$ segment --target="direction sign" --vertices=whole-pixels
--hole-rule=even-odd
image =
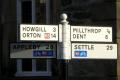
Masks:
[[[34,41],[32,40],[37,41],[58,41],[58,26],[56,25],[33,25],[21,24],[20,27],[20,40],[29,41]]]
[[[10,58],[55,58],[56,56],[56,44],[54,43],[13,43],[11,44],[10,45]]]
[[[117,59],[117,44],[97,44],[83,43],[72,43],[72,58],[75,59]]]
[[[112,42],[112,27],[99,27],[85,26],[71,26],[71,41],[76,41],[91,42]]]

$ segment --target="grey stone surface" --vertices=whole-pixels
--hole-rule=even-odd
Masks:
[[[71,77],[116,77],[116,71],[115,66],[118,66],[116,65],[117,61],[115,60],[72,60],[71,62],[70,60],[68,71],[68,75]]]
[[[117,70],[118,80],[120,80],[120,47],[119,49],[120,45],[120,0],[117,0],[117,4],[116,2],[117,6],[117,37],[118,49],[118,57],[117,66]]]
[[[78,24],[76,25],[81,24],[105,24],[109,25],[111,23],[108,23],[108,21],[115,20],[116,18],[116,5],[115,0],[93,0],[89,1],[91,0],[86,1],[82,0],[76,0],[78,1],[71,0],[71,2],[67,2],[67,0],[65,5],[64,0],[63,2],[64,4],[61,5],[62,7],[61,11],[66,12],[68,15],[69,21],[70,19],[71,24]]]

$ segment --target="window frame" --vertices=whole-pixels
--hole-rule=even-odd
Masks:
[[[22,59],[16,59],[17,67],[16,65],[17,69],[17,72],[16,70],[15,76],[19,76],[17,77],[23,76],[21,77],[26,76],[51,76],[52,75],[51,68],[51,60],[50,59],[48,60],[49,59],[46,60],[47,66],[47,70],[45,71],[36,71],[36,59],[32,59],[31,57],[32,61],[32,71],[22,71]],[[35,8],[35,0],[17,0],[16,2],[17,4],[16,5],[17,9],[16,7],[17,11],[16,9],[17,13],[17,41],[19,42],[20,41],[19,38],[19,26],[21,23],[21,18],[22,20],[21,15],[22,10],[21,9],[21,5],[22,1],[32,1],[32,24],[35,24],[36,22],[36,16],[35,11],[36,13]],[[47,7],[46,7],[46,24],[49,24],[50,22],[50,13],[49,15],[50,11],[49,9],[51,8]],[[50,6],[50,0],[46,0],[46,6]]]

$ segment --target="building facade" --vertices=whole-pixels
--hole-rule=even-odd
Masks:
[[[10,0],[2,0],[0,4],[0,11],[1,9],[0,16],[1,14],[0,23],[0,28],[1,32],[0,36],[2,37],[1,43],[0,64],[0,70],[1,80],[37,80],[41,79],[46,80],[64,80],[67,75],[68,80],[77,80],[81,79],[86,80],[114,80],[119,79],[120,72],[119,65],[120,61],[119,60],[119,30],[119,0],[67,0]],[[67,67],[67,73],[65,73],[66,69],[63,61],[61,60],[57,60],[57,58],[49,59],[43,59],[39,58],[35,59],[29,58],[28,60],[27,58],[21,59],[16,59],[10,58],[10,44],[13,43],[22,43],[19,39],[19,28],[20,24],[53,24],[58,25],[60,22],[60,14],[63,13],[67,13],[68,15],[68,20],[70,25],[85,25],[104,26],[111,26],[113,29],[113,43],[118,43],[118,60],[94,60],[96,59],[90,60],[70,60],[70,61]],[[41,44],[46,42],[32,42],[34,41],[28,42],[24,41],[23,43],[37,43]],[[116,11],[117,13],[117,19],[116,16]],[[55,41],[55,45],[57,44]],[[48,43],[48,44],[51,42],[47,42]]]
[[[117,70],[118,80],[120,80],[120,67],[119,69],[120,63],[120,48],[119,50],[120,42],[120,25],[119,27],[120,23],[120,19],[119,21],[120,17],[120,14],[119,16],[120,10],[120,0],[117,0],[117,37],[118,49],[118,55],[117,66]]]

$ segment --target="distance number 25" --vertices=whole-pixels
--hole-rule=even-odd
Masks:
[[[106,48],[108,50],[113,50],[113,46],[111,45],[107,45]]]

